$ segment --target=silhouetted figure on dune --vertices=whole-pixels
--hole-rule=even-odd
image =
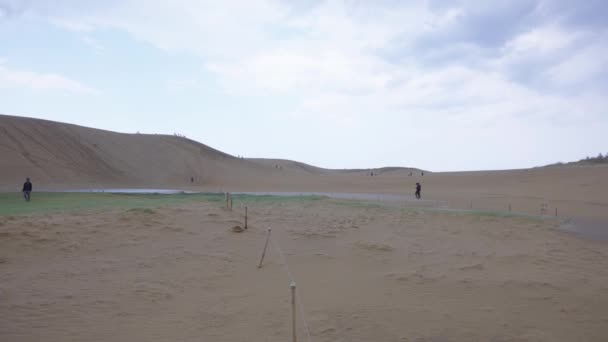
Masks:
[[[416,199],[420,199],[421,197],[421,187],[420,183],[416,183],[416,190],[415,195]]]
[[[32,191],[33,187],[32,188],[32,183],[30,182],[30,178],[26,178],[26,182],[23,185],[22,191],[23,193],[24,198],[28,203],[30,200],[30,195]]]

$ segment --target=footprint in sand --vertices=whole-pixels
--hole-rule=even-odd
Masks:
[[[389,245],[385,244],[377,243],[372,243],[359,241],[354,244],[359,248],[370,251],[389,252],[393,250],[393,247]]]
[[[457,268],[460,270],[467,271],[471,270],[472,271],[480,271],[484,269],[484,268],[483,264],[479,263],[477,264],[464,266]]]

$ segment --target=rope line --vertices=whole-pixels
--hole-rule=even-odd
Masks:
[[[307,338],[308,342],[311,342],[311,339],[310,332],[307,320],[305,316],[305,313],[302,301],[300,300],[300,296],[297,296],[296,299],[300,313],[301,318],[302,316],[302,320],[307,336]]]
[[[285,256],[277,241],[272,234],[270,238],[272,243],[275,248],[279,254],[283,265],[290,281],[297,284],[290,269]],[[300,296],[296,296],[296,301],[299,311],[300,315],[306,334],[308,342],[312,342],[309,326],[305,314],[304,308],[301,299],[300,301]]]
[[[282,263],[284,267],[290,281],[295,282],[295,281],[283,252],[273,235],[272,236],[272,233],[270,238],[273,245],[279,254]]]

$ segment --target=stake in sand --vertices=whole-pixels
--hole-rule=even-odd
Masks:
[[[542,204],[541,202],[540,215],[542,216],[547,214],[548,210],[548,204],[544,202]]]
[[[297,342],[296,333],[296,285],[294,281],[292,281],[290,285],[291,290],[291,294],[292,314],[292,342]]]
[[[225,194],[225,208],[228,210],[232,210],[233,205],[233,201],[232,198],[231,193],[227,192]]]
[[[265,255],[269,241],[271,233],[271,229],[269,228],[268,227],[268,232],[263,251],[260,261],[258,265],[258,268],[261,268]]]

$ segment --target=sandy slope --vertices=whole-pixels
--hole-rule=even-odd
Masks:
[[[48,121],[5,116],[0,116],[0,151],[2,155],[0,168],[3,189],[8,189],[21,181],[28,174],[40,188],[48,189],[72,187],[104,187],[129,185],[134,187],[215,185],[239,177],[243,170],[255,177],[261,175],[265,170],[253,163],[238,159],[191,140],[173,136],[137,134],[123,134]],[[189,182],[192,176],[195,183]]]
[[[200,191],[304,191],[412,194],[416,182],[422,182],[424,197],[453,208],[468,208],[492,210],[508,210],[509,205],[517,212],[539,213],[542,203],[547,203],[549,212],[554,214],[556,207],[560,217],[580,217],[608,220],[608,166],[572,166],[540,168],[523,170],[441,173],[427,173],[422,177],[418,169],[409,177],[410,169],[388,168],[375,170],[378,176],[370,177],[367,170],[328,170],[293,161],[265,159],[241,159],[233,157],[194,141],[172,136],[117,133],[48,121],[0,115],[0,191],[18,191],[25,176],[32,177],[37,190],[46,189],[139,187],[188,189]]]
[[[322,200],[303,202],[268,202],[250,205],[251,229],[238,235],[229,229],[241,220],[239,213],[224,211],[215,204],[200,203],[157,209],[152,213],[137,211],[42,215],[18,218],[0,218],[0,341],[149,341],[289,341],[289,279],[277,250],[271,247],[262,270],[256,268],[268,226],[285,255],[296,282],[314,341],[552,341],[605,341],[608,334],[608,244],[573,238],[557,231],[551,221],[377,208]],[[299,341],[307,341],[300,324]]]
[[[141,134],[124,134],[43,120],[0,115],[0,190],[9,191],[14,190],[26,176],[31,177],[39,189],[137,187],[191,188],[212,190],[241,188],[245,189],[272,190],[288,188],[300,189],[313,187],[317,189],[325,188],[337,176],[348,175],[363,176],[367,170],[345,171],[328,170],[293,161],[266,159],[243,159],[234,157],[192,140],[174,136]]]

